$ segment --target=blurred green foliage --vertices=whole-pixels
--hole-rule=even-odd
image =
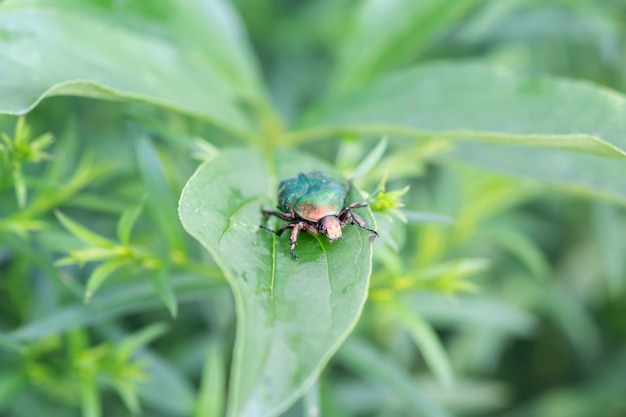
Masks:
[[[626,215],[626,97],[626,4],[621,0],[394,0],[226,1],[0,0],[0,416],[61,416],[338,416],[626,416]],[[282,173],[317,164],[351,179],[369,197],[381,238],[373,244],[372,269],[340,269],[357,258],[366,265],[371,253],[345,246],[368,238],[351,231],[340,243],[301,237],[302,262],[288,259],[288,242],[257,233],[261,206],[272,206]],[[306,310],[328,285],[317,272],[326,270],[333,282],[354,279],[361,290],[327,296],[338,304],[321,330],[304,324],[319,323],[325,310]],[[185,232],[176,209],[180,194],[202,160],[206,167],[230,167],[195,181],[215,180],[220,185],[182,197],[182,223],[211,253]],[[225,252],[199,233],[223,220],[239,234],[232,241],[247,251]],[[269,273],[284,284],[305,283],[280,301],[281,284],[270,287],[280,310],[274,321],[262,321],[271,309],[263,284]],[[313,270],[304,265],[323,249],[332,255]],[[298,340],[267,337],[288,328],[298,330]],[[254,194],[244,210],[235,197],[243,190]],[[273,363],[265,353],[279,345],[280,356]],[[236,273],[244,265],[254,272],[244,277]],[[197,212],[184,212],[186,203],[196,203]],[[291,353],[294,366],[281,368]]]

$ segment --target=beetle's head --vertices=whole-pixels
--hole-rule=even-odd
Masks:
[[[333,215],[323,217],[320,221],[321,225],[321,232],[327,235],[330,242],[334,240],[342,238],[342,230],[341,223],[337,217]]]

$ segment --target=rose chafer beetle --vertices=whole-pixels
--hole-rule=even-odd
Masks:
[[[290,251],[292,258],[297,259],[294,250],[298,240],[299,233],[303,230],[314,235],[326,235],[330,242],[343,237],[342,228],[348,224],[355,224],[373,234],[369,238],[371,242],[380,235],[374,230],[366,227],[365,221],[351,210],[368,206],[368,201],[352,203],[346,206],[348,190],[327,174],[316,172],[300,173],[293,177],[281,181],[278,188],[278,211],[262,210],[264,217],[275,216],[288,222],[275,231],[264,226],[261,227],[280,236],[286,229],[292,229],[290,237],[291,246]]]

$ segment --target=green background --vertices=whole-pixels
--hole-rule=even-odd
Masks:
[[[259,1],[249,0],[158,0],[146,2],[108,0],[0,0],[0,416],[320,416],[626,416],[626,239],[626,96],[626,7],[622,0],[363,0]],[[276,206],[276,188],[281,179],[309,170],[323,170],[342,182],[354,182],[349,201],[358,201],[377,190],[369,208],[356,210],[382,236],[370,245],[368,232],[348,225],[338,242],[302,233],[295,262],[289,255],[289,241],[259,229],[262,209]]]

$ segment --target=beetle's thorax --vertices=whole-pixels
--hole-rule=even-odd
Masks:
[[[324,216],[320,221],[321,231],[326,234],[330,242],[334,240],[342,238],[342,229],[340,220],[336,216],[332,215]]]

